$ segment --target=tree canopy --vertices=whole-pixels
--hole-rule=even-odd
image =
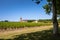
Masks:
[[[47,0],[48,3],[42,7],[45,9],[45,10],[47,14],[51,14],[49,13],[52,12],[52,0]],[[56,5],[57,9],[56,9],[58,14],[60,14],[60,2],[59,4],[60,0],[56,0]],[[44,1],[42,0],[31,0],[33,1],[37,4],[40,4],[41,1]]]

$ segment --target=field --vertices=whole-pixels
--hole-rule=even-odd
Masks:
[[[48,30],[52,27],[50,26],[44,26],[36,27],[38,26],[35,27],[25,28],[13,30],[4,31],[0,32],[0,38],[3,39],[13,39],[17,36],[15,35],[21,35],[22,34],[35,32],[44,30]]]
[[[14,29],[12,28],[19,28],[30,27],[41,26],[46,26],[47,25],[48,26],[53,24],[50,22],[44,21],[43,23],[42,21],[37,23],[31,22],[0,22],[0,29],[5,29],[10,28]]]
[[[34,28],[32,27],[32,28],[28,28],[26,29],[26,28],[25,29],[22,29],[23,31],[19,30],[20,32],[16,32],[16,34],[13,32],[13,34],[6,33],[6,35],[5,34],[3,39],[2,38],[0,38],[0,40],[60,40],[60,37],[56,37],[56,38],[52,35],[52,27],[49,26],[42,26],[42,27],[38,27],[38,28],[36,27],[36,28]],[[12,36],[12,38],[9,38],[9,36]],[[14,35],[13,37],[12,35]],[[3,37],[1,36],[1,37]],[[7,37],[5,38],[5,37]],[[60,29],[60,28],[59,28]],[[60,31],[60,30],[59,30]],[[2,33],[3,34],[3,33]],[[22,34],[21,34],[22,33]],[[9,35],[8,34],[9,34]],[[14,34],[15,34],[15,35]]]
[[[0,22],[0,40],[60,40],[60,38],[53,38],[52,33],[52,22],[50,21],[42,21],[37,23],[31,22]],[[15,30],[10,30],[10,29],[14,29]],[[59,23],[60,25],[60,22]],[[7,31],[7,29],[8,29],[8,30]],[[4,31],[3,32],[3,30],[4,30]]]
[[[58,36],[54,37],[52,33],[52,29],[49,30],[45,30],[32,33],[29,33],[20,35],[16,35],[16,38],[12,39],[15,40],[60,40],[60,34],[58,38]]]

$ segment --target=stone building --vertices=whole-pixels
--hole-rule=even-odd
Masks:
[[[26,20],[28,19],[24,20],[23,20],[21,16],[20,21],[21,22],[27,22],[31,21],[37,23],[39,21],[37,20]]]

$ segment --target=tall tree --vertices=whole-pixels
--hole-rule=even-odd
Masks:
[[[52,8],[53,12],[53,25],[54,29],[53,27],[53,33],[54,35],[58,35],[58,26],[57,15],[57,9],[56,4],[56,0],[52,0],[52,6],[53,10]]]
[[[46,13],[50,14],[48,13],[52,12],[53,14],[52,18],[53,22],[53,33],[54,35],[58,35],[59,34],[58,29],[58,25],[57,16],[58,16],[60,12],[59,13],[60,9],[59,7],[60,7],[59,5],[58,7],[59,3],[60,5],[59,0],[47,0],[48,4],[44,5],[43,8],[45,9]],[[38,4],[43,0],[31,0],[33,1],[37,4]]]

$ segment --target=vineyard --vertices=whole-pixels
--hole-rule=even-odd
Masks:
[[[35,22],[0,22],[0,32],[2,32],[2,33],[0,33],[1,35],[0,35],[0,40],[30,40],[31,39],[31,40],[33,39],[34,40],[35,39],[35,37],[38,37],[38,38],[36,38],[36,39],[39,39],[40,38],[40,40],[42,39],[45,40],[42,38],[47,37],[45,39],[50,39],[51,37],[50,36],[51,36],[52,33],[50,28],[51,28],[51,26],[54,25],[52,24],[52,21],[45,20],[45,21],[44,20],[39,21],[39,22],[35,23]],[[32,33],[27,33],[27,34],[24,34],[24,32],[32,32]],[[28,27],[26,29],[19,29],[19,28],[25,28],[25,27]],[[4,31],[6,31],[8,33],[4,34]],[[18,29],[18,30],[16,30],[14,31],[14,29]],[[60,21],[58,21],[60,25]],[[43,36],[43,37],[41,37],[41,38],[39,36]],[[6,31],[7,29],[8,31]],[[35,33],[34,31],[36,31]],[[42,34],[40,35],[40,33]],[[32,39],[30,37],[32,37]],[[51,32],[51,35],[50,32]],[[36,28],[38,28],[36,29]],[[22,33],[20,34],[20,33]],[[46,35],[44,36],[44,35]],[[28,38],[26,39],[26,38]],[[49,29],[49,30],[48,30]],[[11,31],[10,31],[11,30]],[[25,31],[24,30],[25,30]],[[29,31],[28,31],[29,30]],[[39,31],[40,30],[40,31]],[[44,32],[43,31],[44,31]],[[33,32],[34,32],[34,33]],[[3,33],[3,34],[2,33]],[[37,34],[37,35],[36,34]],[[49,35],[48,35],[49,34]],[[48,37],[49,37],[49,38]],[[53,39],[52,40],[53,40]]]
[[[50,22],[40,22],[36,23],[28,22],[0,22],[0,29],[5,29],[10,28],[14,29],[12,28],[19,28],[30,27],[41,26],[45,26],[48,25],[46,26],[51,25],[53,24]]]
[[[12,28],[10,29],[16,28],[20,28],[29,27],[42,26],[48,26],[52,25],[52,21],[50,20],[39,20],[38,23],[32,22],[0,22],[0,29],[5,29]],[[58,20],[58,21],[60,25],[60,20]]]

